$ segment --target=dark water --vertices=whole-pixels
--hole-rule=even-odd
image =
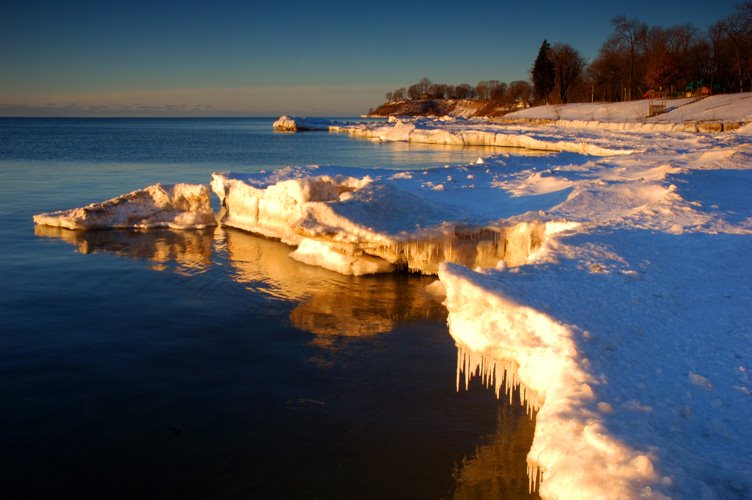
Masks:
[[[292,261],[283,245],[234,230],[135,233],[124,231],[78,232],[32,226],[33,213],[83,205],[157,182],[208,182],[211,170],[249,170],[287,165],[328,164],[398,168],[431,166],[472,161],[479,151],[420,148],[366,142],[328,134],[272,134],[269,119],[136,120],[0,120],[0,125],[0,314],[0,498],[516,498],[527,494],[524,457],[534,429],[521,408],[497,401],[491,391],[472,385],[469,391],[455,392],[456,349],[447,331],[445,308],[424,290],[431,278],[403,275],[350,278]]]

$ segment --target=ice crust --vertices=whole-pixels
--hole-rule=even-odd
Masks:
[[[202,228],[217,225],[210,201],[210,191],[206,185],[184,184],[165,185],[157,184],[98,203],[93,203],[84,207],[39,214],[33,217],[35,224],[73,229],[145,229],[163,227],[178,229],[189,229]]]

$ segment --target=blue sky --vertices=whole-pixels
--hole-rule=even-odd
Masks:
[[[147,115],[272,116],[284,113],[306,115],[357,115],[382,102],[386,92],[428,76],[432,81],[459,84],[491,79],[510,81],[529,78],[528,72],[542,39],[569,43],[591,61],[611,31],[611,19],[618,15],[635,17],[651,25],[665,26],[690,22],[701,30],[732,11],[737,1],[700,2],[696,1],[569,2],[445,1],[420,2],[269,1],[259,5],[255,2],[71,1],[3,0],[0,4],[0,115]]]

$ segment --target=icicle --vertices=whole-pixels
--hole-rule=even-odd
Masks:
[[[527,470],[528,479],[529,487],[529,494],[533,494],[534,492],[538,491],[541,483],[543,479],[543,471],[541,467],[535,463],[531,463],[528,459]]]
[[[531,418],[540,406],[541,402],[537,394],[521,383],[518,378],[518,364],[510,357],[501,357],[487,356],[469,349],[459,343],[456,343],[457,351],[456,380],[456,390],[459,391],[460,381],[464,380],[465,391],[469,389],[469,381],[474,377],[480,377],[483,387],[492,388],[497,398],[501,398],[502,393],[508,398],[510,405],[513,401],[514,392],[519,390],[520,398],[520,404],[526,407],[526,412]]]

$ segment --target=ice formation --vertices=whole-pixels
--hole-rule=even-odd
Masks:
[[[396,141],[430,144],[466,146],[484,146],[520,148],[543,151],[570,152],[599,156],[623,155],[635,152],[635,150],[615,147],[603,141],[573,141],[569,139],[563,140],[537,130],[510,129],[508,126],[498,125],[487,121],[447,122],[438,119],[417,118],[419,119],[397,119],[387,124],[334,124],[328,128],[333,132],[346,133],[352,136],[387,142]]]
[[[752,367],[752,292],[749,286],[752,228],[749,195],[752,185],[752,138],[749,124],[721,134],[685,134],[675,130],[699,129],[694,119],[748,122],[749,95],[689,102],[653,119],[604,122],[569,115],[566,108],[554,125],[540,126],[472,120],[390,120],[388,124],[332,125],[332,130],[381,141],[414,141],[459,145],[512,145],[560,152],[535,159],[498,154],[469,165],[401,172],[329,167],[288,168],[264,174],[214,173],[211,186],[222,202],[221,224],[281,240],[293,247],[292,258],[349,275],[406,269],[439,275],[441,283],[430,287],[431,294],[445,292],[450,332],[458,344],[457,387],[477,375],[500,395],[518,387],[530,411],[537,410],[535,434],[528,458],[531,487],[547,498],[749,497],[752,490],[750,375]],[[35,216],[35,223],[77,228],[112,227],[190,226],[210,222],[206,187],[154,187],[82,209]],[[265,281],[271,292],[306,297],[309,281],[286,276],[287,248],[262,271],[237,259],[239,282]],[[313,302],[294,316],[296,323],[325,334],[342,328],[357,312],[341,315]],[[357,326],[352,331],[372,333],[388,328],[389,321],[374,320]],[[631,112],[622,104],[601,112]],[[234,253],[228,230],[228,252]]]
[[[73,229],[144,229],[166,227],[176,229],[202,228],[217,225],[210,202],[210,191],[206,185],[183,184],[166,185],[156,184],[143,189],[134,191],[102,202],[89,204],[85,207],[39,214],[33,217],[35,224]]]
[[[412,178],[404,176],[388,179],[364,177],[317,175],[318,169],[285,169],[272,175],[215,173],[211,185],[223,204],[222,224],[278,239],[297,248],[291,255],[294,259],[345,274],[361,275],[392,271],[399,268],[435,275],[441,262],[456,262],[473,268],[521,265],[540,246],[547,233],[560,227],[557,223],[519,221],[468,225],[461,213],[432,202],[430,191],[409,189],[399,186],[399,181],[412,182]]]
[[[277,131],[286,132],[309,131],[324,131],[328,130],[331,122],[327,120],[297,117],[283,115],[273,123],[273,129]]]

